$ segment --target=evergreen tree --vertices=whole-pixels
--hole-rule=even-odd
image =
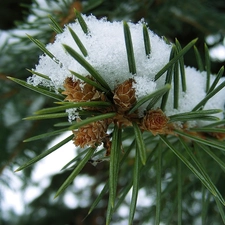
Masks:
[[[0,185],[6,187],[9,180],[6,170],[18,167],[42,153],[57,135],[33,142],[23,141],[41,134],[49,133],[55,130],[54,125],[63,121],[59,118],[44,120],[21,120],[26,117],[41,109],[55,106],[50,98],[31,91],[9,80],[7,76],[23,80],[30,76],[30,72],[25,69],[34,67],[38,62],[38,58],[42,53],[36,44],[31,42],[25,33],[29,34],[36,39],[41,41],[44,45],[53,41],[56,34],[60,29],[56,24],[62,27],[66,24],[74,21],[76,15],[74,9],[87,15],[93,14],[98,18],[106,17],[111,21],[124,20],[136,23],[143,18],[150,29],[160,36],[164,36],[167,42],[175,43],[176,48],[187,46],[196,36],[198,40],[188,52],[182,55],[186,66],[192,66],[200,70],[212,74],[222,75],[223,63],[215,60],[209,60],[208,50],[219,44],[223,44],[225,21],[225,3],[221,0],[216,1],[204,0],[198,1],[190,0],[186,1],[176,0],[167,1],[163,0],[142,1],[138,0],[120,1],[115,0],[111,1],[103,0],[77,1],[68,0],[64,1],[33,1],[32,4],[23,5],[25,13],[24,18],[13,27],[7,27],[8,21],[0,26],[6,36],[0,47],[1,109],[1,130]],[[178,143],[173,139],[170,140],[173,145],[169,144],[167,139],[162,136],[163,143],[155,148],[149,143],[145,135],[144,142],[153,149],[145,166],[133,172],[134,168],[139,167],[132,156],[125,159],[125,166],[121,167],[117,190],[119,194],[118,202],[125,198],[120,204],[131,210],[136,201],[127,200],[125,196],[135,182],[134,175],[140,175],[137,188],[140,193],[143,189],[146,197],[155,201],[147,207],[137,205],[133,224],[159,224],[159,220],[165,224],[220,224],[225,223],[223,200],[225,194],[223,186],[224,174],[224,141],[210,140],[211,144],[205,145],[206,142],[193,141],[192,145],[188,145],[183,140],[178,148],[174,146]],[[27,206],[27,212],[20,216],[0,216],[0,224],[105,224],[105,218],[112,218],[112,224],[121,224],[125,221],[132,220],[132,215],[128,218],[123,218],[117,210],[110,210],[108,206],[108,189],[112,191],[112,187],[106,187],[105,193],[101,191],[108,179],[109,161],[104,161],[94,166],[88,162],[79,173],[83,175],[87,175],[93,182],[83,190],[74,190],[71,185],[54,200],[54,195],[71,173],[72,169],[67,169],[51,177],[51,183],[44,189],[40,195]],[[69,192],[76,196],[80,203],[78,207],[71,209],[65,204],[64,197]],[[25,188],[30,182],[33,165],[23,170],[22,177]],[[104,193],[98,205],[92,210],[91,206],[98,196],[99,192]],[[122,137],[126,141],[126,135],[132,139],[134,133],[132,129],[128,128]],[[211,133],[219,133],[218,128],[207,130],[207,135],[203,137],[207,139]],[[213,43],[204,44],[211,36],[215,38]],[[210,114],[201,114],[193,118],[214,116]],[[81,148],[79,148],[79,161],[83,157]],[[221,128],[219,137],[223,138],[224,128]],[[133,150],[125,145],[123,151]],[[0,6],[6,12],[7,6]],[[0,211],[2,215],[10,212]],[[180,148],[181,155],[175,150]],[[81,203],[87,197],[86,204]],[[10,16],[11,20],[19,20]],[[21,11],[17,7],[15,12]],[[71,162],[72,168],[76,165]],[[138,128],[134,131],[138,133]],[[100,191],[96,191],[97,186]]]

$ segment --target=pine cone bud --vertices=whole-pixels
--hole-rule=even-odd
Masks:
[[[167,116],[165,115],[161,109],[156,109],[158,110],[150,110],[144,117],[142,123],[142,127],[143,125],[144,130],[146,130],[150,131],[153,135],[170,133],[169,127],[168,124],[168,120],[169,120]]]
[[[79,80],[73,81],[71,77],[67,78],[66,79],[64,83],[65,91],[62,92],[62,94],[67,95],[66,99],[64,100],[67,100],[71,102],[81,102],[93,100],[97,100],[101,99],[101,95],[94,87],[89,84],[82,82]]]
[[[74,144],[77,146],[79,146],[82,148],[86,146],[97,147],[95,146],[101,144],[104,139],[106,138],[107,134],[107,129],[108,125],[107,120],[102,120],[100,121],[94,122],[81,127],[76,131],[73,131],[73,132],[75,136],[73,140],[74,140]]]
[[[214,133],[208,133],[209,135],[216,138],[221,141],[224,141],[225,139],[225,133],[222,133],[216,132]]]
[[[129,110],[134,104],[136,101],[135,93],[135,89],[132,87],[133,79],[128,79],[130,80],[127,80],[118,86],[115,90],[113,98],[114,102],[117,107],[119,112],[125,112]]]

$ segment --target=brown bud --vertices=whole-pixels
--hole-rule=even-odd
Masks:
[[[125,112],[127,111],[135,104],[136,100],[135,93],[135,89],[132,87],[133,79],[128,79],[130,80],[127,80],[121,84],[116,87],[113,98],[114,102],[117,107],[119,112]]]
[[[65,91],[62,92],[62,94],[67,95],[66,99],[64,100],[67,100],[71,102],[81,102],[93,100],[97,100],[101,99],[101,93],[99,93],[96,89],[96,88],[89,84],[82,82],[79,80],[73,81],[72,78],[66,78],[65,82],[64,83]]]
[[[103,120],[101,121],[93,122],[84,126],[80,127],[77,131],[73,131],[73,132],[75,136],[73,140],[74,140],[74,144],[77,146],[79,146],[82,148],[86,146],[89,146],[94,147],[97,145],[101,144],[107,135],[107,129],[108,125],[107,120]]]
[[[221,141],[224,141],[225,139],[225,133],[222,133],[216,132],[214,133],[208,133],[209,135],[216,138]]]
[[[144,117],[142,123],[142,127],[146,130],[150,131],[154,135],[160,134],[164,134],[169,133],[168,118],[163,112],[161,109],[155,109],[157,110],[152,110],[148,111],[148,112]]]

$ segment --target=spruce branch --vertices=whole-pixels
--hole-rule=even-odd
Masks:
[[[50,16],[53,28],[58,34],[60,38],[50,46],[46,46],[33,37],[27,36],[45,53],[34,70],[28,70],[33,74],[28,83],[15,78],[8,78],[27,88],[58,101],[57,106],[46,108],[36,111],[35,115],[24,118],[28,120],[47,119],[60,119],[60,123],[54,125],[63,128],[35,136],[25,140],[25,142],[33,141],[70,131],[71,135],[51,148],[19,167],[17,171],[24,169],[45,157],[66,143],[72,140],[75,146],[81,150],[79,154],[68,162],[62,169],[74,169],[55,194],[55,198],[63,193],[89,161],[94,165],[105,161],[108,165],[108,177],[103,188],[89,210],[88,216],[109,191],[106,216],[106,224],[110,224],[113,214],[125,200],[132,187],[128,224],[132,224],[135,217],[139,189],[146,184],[143,180],[144,175],[149,173],[151,165],[156,172],[154,176],[156,197],[155,223],[159,224],[162,218],[163,203],[169,191],[162,188],[164,166],[171,169],[171,189],[178,192],[177,201],[179,208],[173,203],[180,225],[182,220],[182,201],[185,189],[181,184],[185,179],[182,175],[182,161],[187,169],[187,174],[193,174],[214,197],[223,220],[224,215],[222,206],[225,202],[206,166],[194,153],[200,150],[224,169],[224,163],[214,152],[214,150],[223,152],[225,148],[224,141],[225,137],[223,100],[214,101],[214,97],[224,93],[225,82],[221,79],[224,70],[223,66],[215,77],[210,74],[210,61],[207,47],[205,47],[205,77],[198,71],[192,68],[187,68],[184,63],[186,53],[193,47],[199,68],[204,68],[198,51],[195,45],[197,39],[192,40],[183,49],[177,39],[173,45],[167,43],[152,33],[145,24],[141,23],[135,25],[127,22],[117,23],[110,23],[105,20],[97,20],[94,16],[88,17],[81,14],[75,9],[76,22],[62,30],[60,24]],[[196,87],[193,81],[196,77],[206,82],[204,88],[200,86]],[[123,187],[120,183],[120,177],[126,180]],[[158,48],[162,51],[161,55],[157,54]],[[76,45],[70,46],[70,39]],[[122,33],[118,31],[118,25],[122,29]],[[56,69],[55,63],[60,64]],[[193,93],[195,98],[192,103]],[[91,40],[95,40],[94,46]],[[203,192],[203,203],[205,197]]]

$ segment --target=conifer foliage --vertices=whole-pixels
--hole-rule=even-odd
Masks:
[[[218,224],[225,223],[224,205],[225,206],[223,183],[225,165],[223,161],[225,146],[224,91],[225,81],[223,77],[224,67],[215,69],[218,65],[212,64],[208,47],[204,42],[208,35],[219,35],[222,29],[217,22],[224,17],[219,11],[222,5],[222,0],[212,5],[211,1],[198,2],[190,0],[183,4],[179,1],[138,1],[120,2],[114,1],[109,5],[106,0],[85,2],[71,1],[57,2],[34,1],[31,7],[36,13],[28,18],[25,24],[18,25],[18,31],[29,28],[35,32],[27,37],[17,36],[14,43],[9,43],[4,52],[11,53],[5,63],[16,57],[19,51],[29,56],[23,49],[15,51],[15,47],[22,46],[17,40],[23,40],[23,45],[28,40],[36,45],[30,45],[30,53],[38,49],[42,51],[35,67],[25,60],[24,64],[32,68],[27,80],[22,79],[11,72],[10,68],[4,71],[8,79],[22,86],[21,90],[30,89],[29,93],[36,92],[36,101],[23,111],[21,115],[34,114],[26,116],[27,131],[31,130],[34,136],[28,136],[29,131],[20,135],[27,145],[11,146],[11,149],[28,148],[30,152],[40,148],[32,157],[23,154],[14,159],[19,166],[16,171],[32,171],[33,165],[68,142],[73,142],[76,156],[64,166],[62,174],[54,176],[50,185],[40,196],[31,203],[30,210],[34,210],[38,207],[48,208],[46,215],[42,220],[26,215],[20,217],[25,225],[27,220],[33,224],[45,224],[48,219],[54,216],[54,224],[66,224],[73,220],[72,224],[120,224],[124,221],[128,224],[178,224],[187,223]],[[90,196],[85,207],[79,206],[72,211],[66,208],[64,196],[71,192],[82,201],[85,192]],[[70,132],[69,136],[45,151],[46,141],[66,131]],[[84,174],[94,181],[89,185],[83,191],[75,189],[77,180]],[[49,18],[51,30],[44,26],[43,30],[38,25],[40,18],[46,23],[46,17],[44,8],[51,5],[53,9]],[[124,218],[119,211],[126,207],[129,212]],[[53,207],[52,200],[47,200],[53,194],[57,197]],[[45,28],[51,34],[48,38],[44,38]],[[78,223],[78,214],[87,219]],[[141,192],[148,201],[141,203],[142,199]],[[21,164],[20,158],[27,158],[26,162]],[[7,163],[2,161],[2,172]],[[33,132],[34,126],[41,127]],[[171,32],[172,27],[178,39]],[[41,143],[34,147],[31,143]],[[182,34],[183,25],[186,31]],[[24,96],[21,101],[24,105]]]

